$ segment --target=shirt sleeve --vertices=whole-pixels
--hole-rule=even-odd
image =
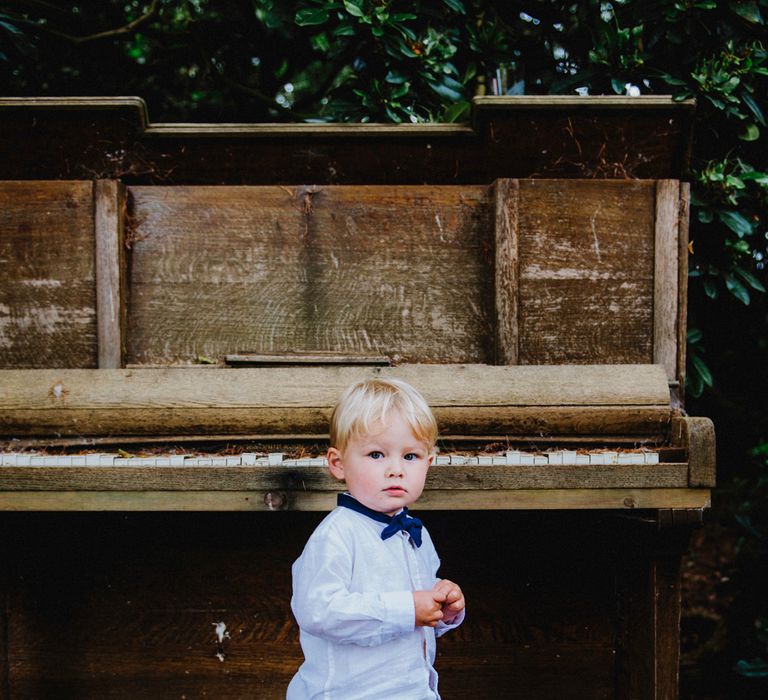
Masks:
[[[293,565],[293,594],[291,606],[300,628],[309,634],[341,644],[356,644],[362,646],[377,646],[415,630],[415,608],[411,591],[369,592],[350,592],[349,587],[353,562],[351,550],[342,537],[329,537],[327,532],[313,534],[301,556]]]

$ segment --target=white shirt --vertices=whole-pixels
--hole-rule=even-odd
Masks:
[[[380,538],[385,525],[346,507],[337,507],[317,527],[293,567],[293,594],[291,606],[300,628],[300,639],[305,660],[288,687],[287,700],[439,700],[435,667],[435,638],[463,622],[464,612],[450,625],[440,622],[436,628],[415,626],[415,610],[412,591],[432,589],[440,563],[427,529],[422,529],[422,547],[416,548],[403,530],[385,541]]]

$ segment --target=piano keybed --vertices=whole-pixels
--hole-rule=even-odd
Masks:
[[[55,456],[31,453],[11,453],[0,454],[0,466],[7,467],[235,467],[242,466],[287,467],[328,467],[325,457],[306,457],[294,458],[278,452],[262,454],[252,452],[223,456],[206,456],[183,454],[163,455],[147,457],[125,457],[118,454],[101,453]],[[438,454],[435,460],[436,466],[506,466],[510,467],[531,466],[650,465],[660,464],[659,452],[651,449],[631,450],[554,450],[535,452],[512,450],[499,453],[467,454]]]

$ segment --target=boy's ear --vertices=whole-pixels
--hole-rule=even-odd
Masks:
[[[341,453],[337,448],[331,447],[327,453],[327,460],[330,473],[339,480],[344,480],[344,471]]]
[[[430,468],[434,463],[436,457],[436,453],[431,451],[428,458],[428,463]]]

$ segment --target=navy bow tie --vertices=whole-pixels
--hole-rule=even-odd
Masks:
[[[416,547],[420,547],[422,543],[422,537],[421,530],[423,526],[422,521],[409,515],[406,508],[394,516],[389,516],[385,514],[371,509],[362,504],[349,494],[342,493],[338,495],[337,504],[367,516],[372,519],[387,525],[381,532],[381,539],[385,540],[402,530],[408,533],[409,537]]]

